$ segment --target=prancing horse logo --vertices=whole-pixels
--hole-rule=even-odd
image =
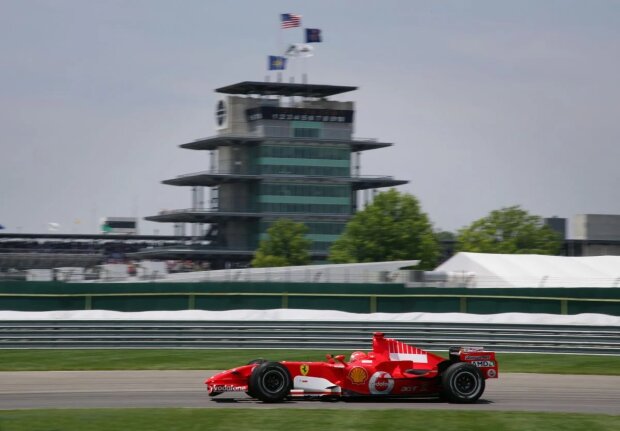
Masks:
[[[307,375],[309,371],[309,365],[305,364],[302,364],[300,367],[300,371],[303,376]]]

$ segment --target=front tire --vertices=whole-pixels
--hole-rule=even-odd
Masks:
[[[258,359],[254,359],[249,361],[246,365],[259,365],[270,361],[266,360],[268,359],[259,358]],[[257,398],[257,397],[251,389],[249,385],[248,384],[248,389],[246,392],[247,395],[253,398]]]
[[[453,403],[473,403],[477,401],[483,393],[485,388],[485,381],[479,368],[469,363],[459,362],[453,364],[448,367],[441,377],[442,383],[442,397]]]
[[[248,392],[254,397],[264,402],[270,403],[281,402],[288,396],[292,387],[292,380],[289,372],[287,368],[278,362],[266,362],[255,367],[250,376]]]

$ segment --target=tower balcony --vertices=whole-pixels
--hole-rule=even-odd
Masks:
[[[405,180],[397,180],[390,176],[378,176],[364,175],[340,177],[334,176],[330,176],[287,174],[264,174],[243,170],[234,172],[230,171],[216,171],[210,170],[182,175],[175,178],[162,181],[163,184],[178,186],[197,186],[212,187],[221,185],[227,183],[238,183],[268,180],[278,180],[293,181],[300,180],[305,182],[337,184],[351,184],[353,190],[359,190],[392,187],[405,184],[409,182]]]
[[[354,138],[349,140],[333,139],[305,138],[282,137],[270,136],[259,136],[255,134],[239,135],[241,134],[222,134],[214,136],[198,139],[194,141],[180,145],[181,148],[196,150],[215,150],[219,147],[224,146],[232,146],[255,145],[261,142],[267,141],[278,142],[289,142],[293,143],[322,145],[323,144],[345,144],[350,146],[352,152],[358,152],[388,147],[392,146],[392,143],[380,142],[376,139],[366,138]]]
[[[298,221],[316,221],[320,220],[331,221],[342,221],[346,222],[351,216],[350,214],[334,213],[311,213],[301,212],[297,213],[291,212],[259,212],[255,209],[251,208],[240,208],[231,210],[215,209],[190,209],[162,210],[159,214],[151,216],[145,217],[145,220],[156,222],[181,223],[220,223],[233,220],[257,220],[263,218],[286,218]]]

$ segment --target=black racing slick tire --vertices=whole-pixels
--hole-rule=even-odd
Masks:
[[[477,401],[483,393],[485,389],[485,381],[483,376],[479,369],[475,365],[463,362],[458,362],[451,365],[443,372],[441,377],[442,385],[442,397],[448,401],[454,403],[473,403]]]
[[[267,359],[257,358],[259,359],[254,359],[249,361],[246,365],[259,365],[269,361]],[[246,394],[253,398],[257,398],[253,391],[252,391],[250,386],[248,384],[248,389],[246,392]]]
[[[250,376],[248,391],[254,397],[264,402],[269,403],[281,402],[288,396],[292,387],[292,380],[289,372],[285,366],[277,362],[266,362],[255,367]]]

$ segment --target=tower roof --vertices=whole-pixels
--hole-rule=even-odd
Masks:
[[[269,82],[246,81],[235,84],[218,88],[215,91],[219,93],[231,94],[258,95],[270,95],[293,96],[314,97],[321,98],[355,90],[358,87],[350,86],[344,86],[291,83]]]

